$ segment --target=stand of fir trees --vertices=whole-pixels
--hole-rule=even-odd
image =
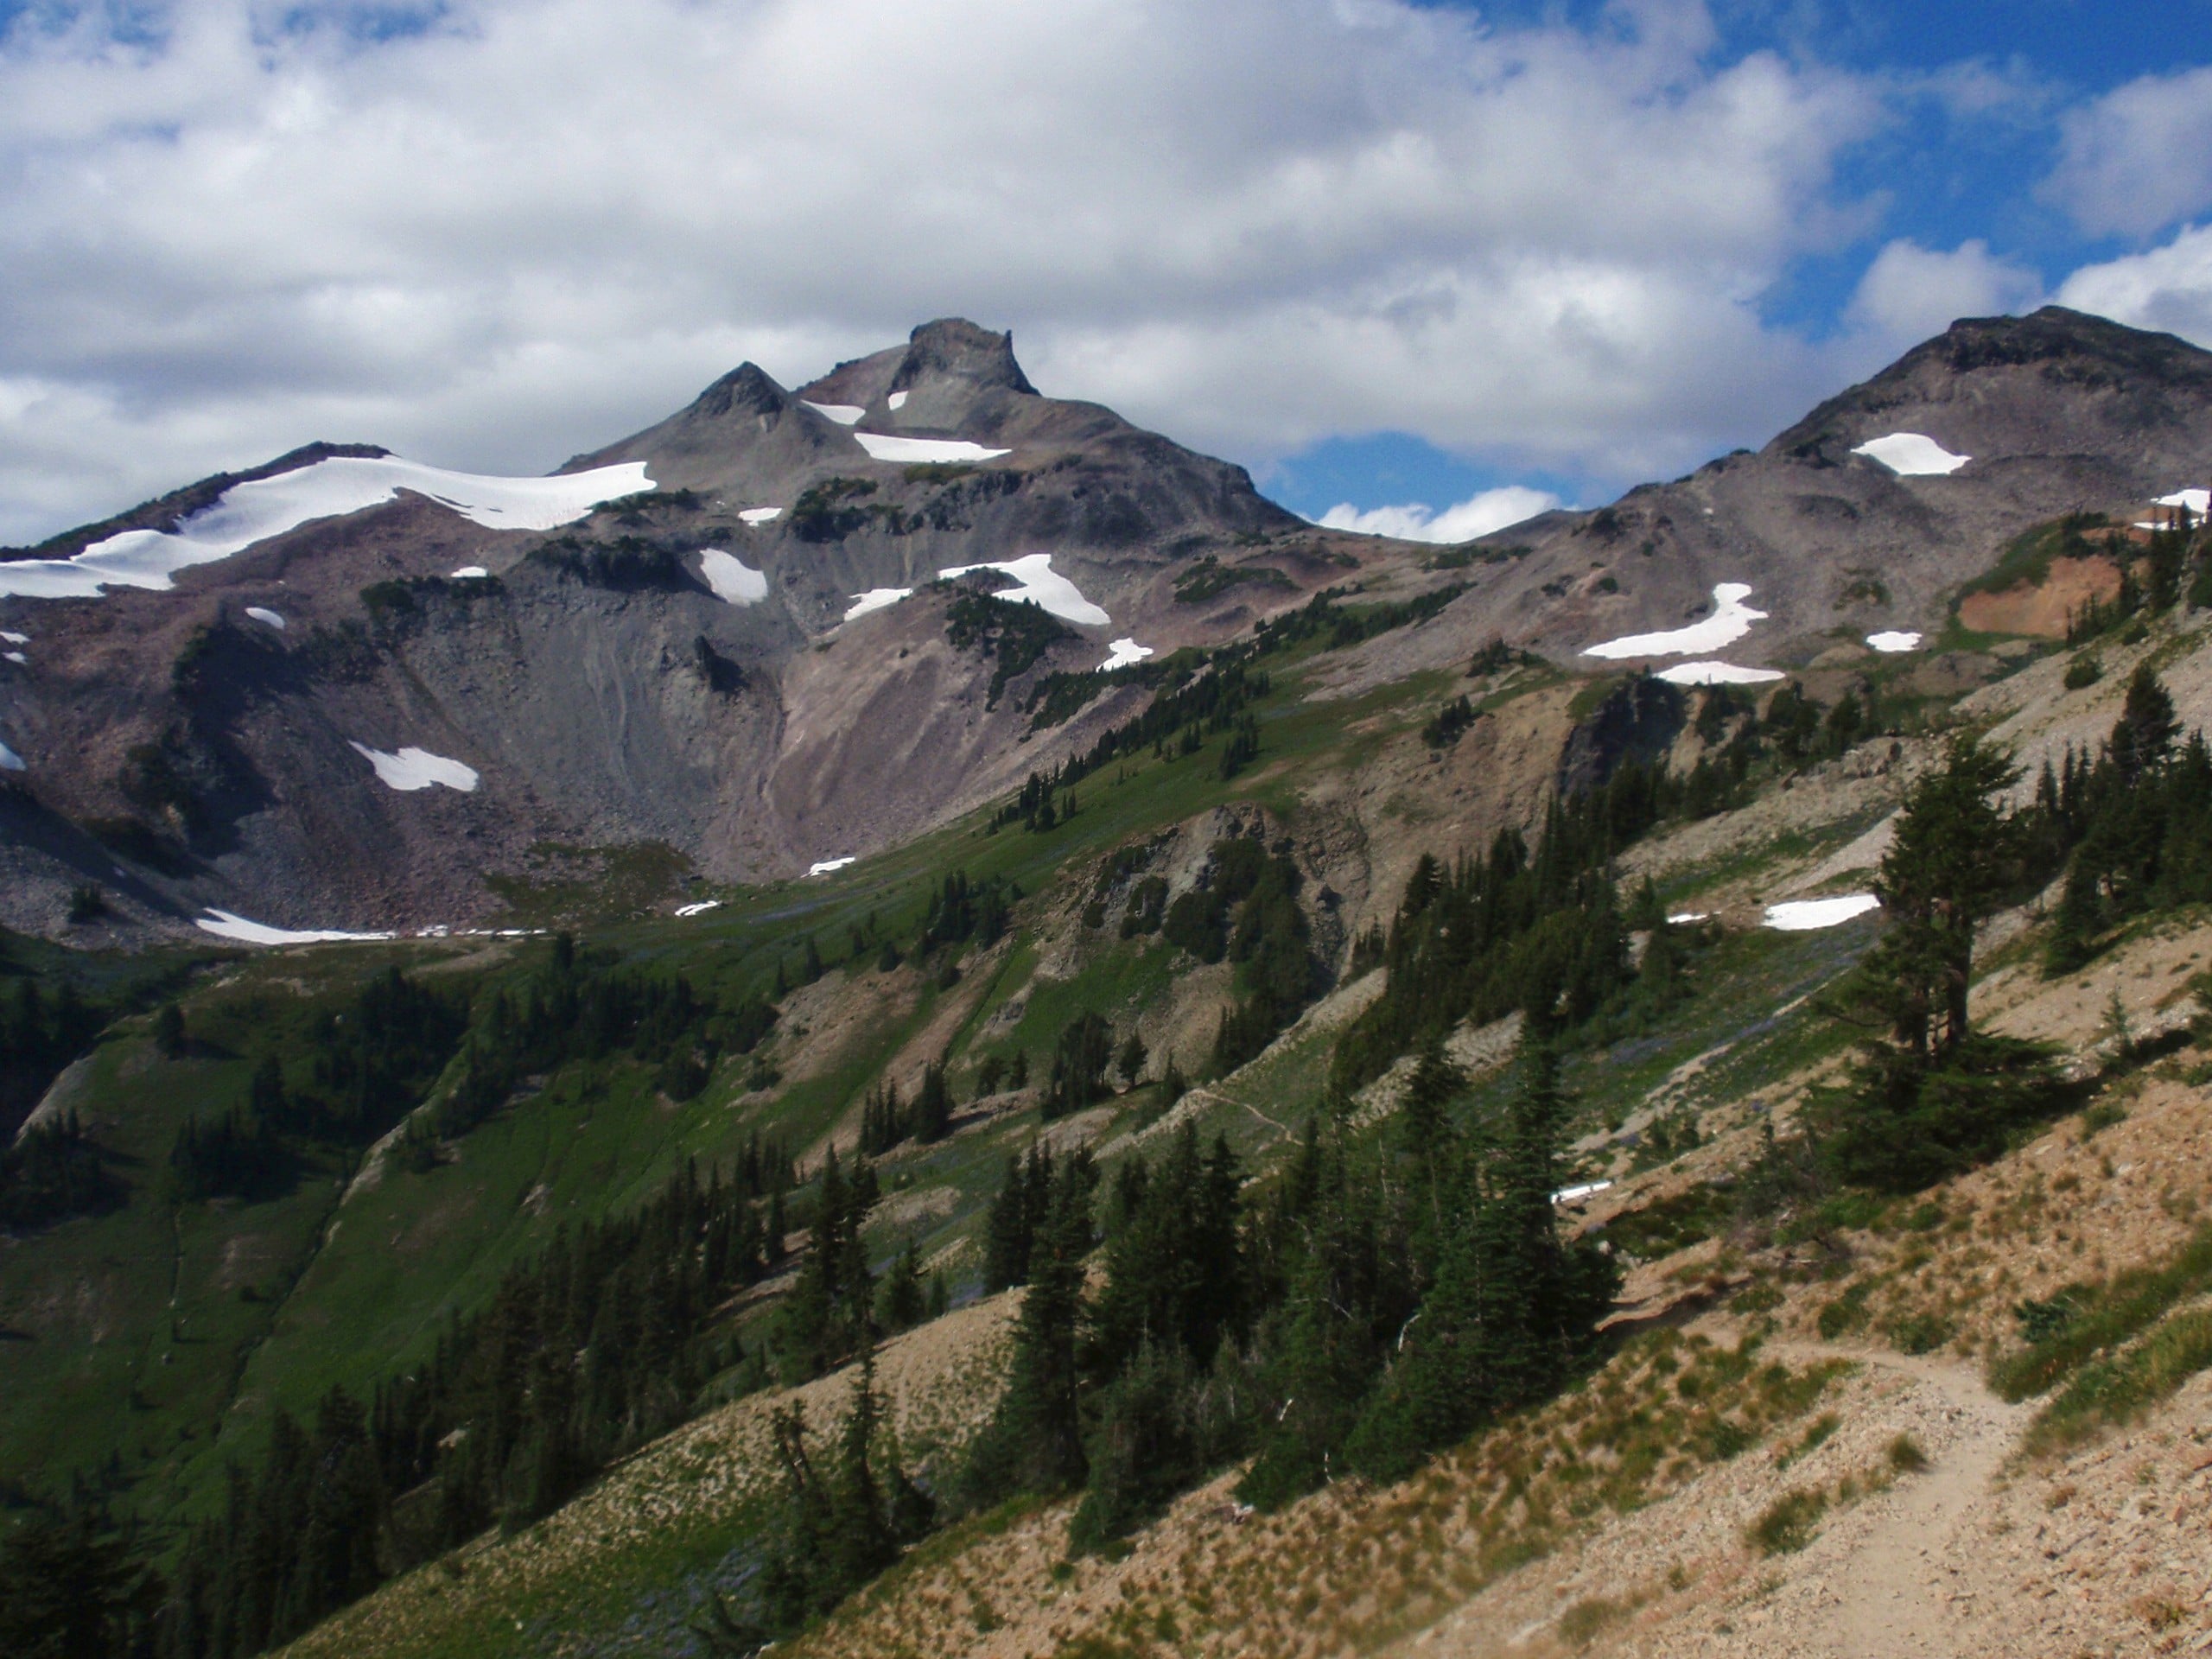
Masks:
[[[515,1528],[550,1512],[611,1461],[691,1416],[705,1384],[720,1376],[741,1389],[767,1381],[770,1363],[721,1331],[729,1299],[779,1263],[791,1160],[777,1144],[753,1140],[726,1177],[685,1167],[635,1214],[556,1233],[544,1252],[507,1274],[482,1313],[448,1322],[430,1355],[411,1372],[377,1385],[365,1405],[340,1389],[324,1397],[309,1427],[279,1412],[260,1458],[232,1469],[224,1511],[187,1534],[158,1624],[161,1659],[240,1659],[280,1643],[404,1569],[435,1557],[495,1524]],[[820,1198],[849,1211],[849,1185]]]
[[[112,1011],[86,1001],[66,978],[50,991],[42,988],[39,979],[26,974],[0,992],[0,1138],[10,1137],[64,1067],[86,1051],[112,1015]]]
[[[2179,741],[2179,723],[2170,696],[2146,664],[2134,671],[2120,717],[2100,753],[2078,757],[2069,747],[2058,768],[2044,766],[2037,784],[2033,844],[2046,865],[2059,864],[2067,873],[2047,951],[2053,973],[2074,971],[2093,959],[2107,933],[2131,918],[2186,904],[2212,902],[2212,756],[2200,731]]]
[[[1331,1067],[1333,1088],[1346,1096],[1465,1020],[1480,1024],[1522,1010],[1538,1027],[1575,1027],[1637,998],[1653,1013],[1674,999],[1681,956],[1672,938],[1631,968],[1629,932],[1611,872],[1612,858],[1680,806],[1681,798],[1662,769],[1630,763],[1620,766],[1605,785],[1550,803],[1533,852],[1518,831],[1500,831],[1484,859],[1463,858],[1448,870],[1431,855],[1419,859],[1386,937],[1355,944],[1353,969],[1387,969],[1386,989],[1339,1040]],[[1664,933],[1663,912],[1634,919]]]
[[[147,1659],[154,1654],[164,1587],[132,1525],[118,1522],[104,1507],[79,1490],[62,1501],[35,1505],[0,1529],[0,1651],[15,1659]]]
[[[1447,1065],[1428,1069],[1436,1106],[1393,1134],[1313,1125],[1287,1169],[1249,1194],[1226,1143],[1205,1147],[1187,1124],[1156,1160],[1131,1156],[1103,1189],[1087,1158],[1014,1160],[986,1224],[986,1285],[1026,1284],[1007,1389],[973,1449],[958,1493],[964,1505],[982,1507],[1022,1493],[1082,1492],[1071,1534],[1077,1548],[1103,1547],[1157,1514],[1178,1494],[1241,1456],[1254,1459],[1240,1491],[1253,1503],[1279,1504],[1346,1471],[1393,1479],[1500,1415],[1548,1398],[1594,1359],[1617,1281],[1609,1257],[1559,1237],[1552,1203],[1565,1128],[1554,1058],[1542,1040],[1532,1045],[1519,1097],[1496,1120],[1461,1131],[1444,1108],[1465,1086]]]

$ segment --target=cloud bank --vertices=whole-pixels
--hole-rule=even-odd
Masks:
[[[1556,494],[1522,486],[1508,486],[1488,490],[1438,512],[1423,504],[1389,505],[1363,511],[1348,503],[1332,507],[1318,522],[1325,527],[1446,544],[1461,543],[1522,521],[1563,505]]]
[[[540,469],[657,418],[743,358],[795,381],[947,312],[1014,329],[1032,378],[1056,395],[1097,397],[1186,442],[1257,462],[1332,433],[1408,428],[1446,448],[1621,479],[1681,466],[1794,413],[1833,378],[1822,354],[1761,320],[1758,300],[1795,257],[1847,239],[1857,220],[1832,183],[1839,154],[1885,119],[1878,88],[1812,64],[1721,51],[1707,12],[1689,0],[1639,0],[1593,23],[1510,29],[1392,0],[458,0],[421,14],[181,0],[133,10],[128,39],[110,33],[106,8],[37,8],[19,15],[0,47],[0,153],[11,210],[0,219],[0,537],[27,537],[314,437],[381,442],[427,463],[490,473]]]

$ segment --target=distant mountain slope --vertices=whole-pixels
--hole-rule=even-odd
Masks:
[[[904,836],[1019,780],[1084,726],[1029,744],[1019,694],[1039,673],[1095,669],[1126,639],[1155,653],[1218,639],[1344,575],[1351,537],[1314,530],[1258,495],[1246,473],[1132,427],[1105,409],[1039,396],[1001,335],[948,320],[793,394],[747,364],[665,422],[563,468],[652,486],[545,530],[501,530],[496,510],[453,511],[421,483],[385,504],[319,518],[255,518],[264,532],[242,550],[174,573],[172,588],[110,585],[102,597],[32,597],[131,547],[239,516],[236,486],[262,480],[313,500],[307,468],[367,450],[315,446],[250,474],[221,476],[27,552],[78,566],[0,566],[1,620],[27,639],[21,664],[0,664],[0,739],[23,764],[0,785],[1,924],[54,932],[70,887],[90,880],[116,891],[124,916],[171,925],[210,904],[289,926],[396,927],[470,922],[495,906],[483,878],[546,876],[545,843],[598,849],[656,842],[715,876],[773,877]],[[993,658],[950,642],[938,572],[1023,561],[1018,572],[977,571],[968,585],[1040,597],[1062,620],[1009,692],[992,702]],[[372,756],[416,748],[474,772],[474,789],[387,787]],[[1257,579],[1175,587],[1192,565],[1264,557]],[[846,618],[871,593],[883,613]]]
[[[103,598],[29,598],[30,568],[0,563],[0,630],[26,636],[1,663],[0,811],[0,925],[61,935],[69,891],[91,881],[117,895],[113,939],[216,906],[289,927],[387,928],[479,921],[520,888],[605,869],[611,849],[653,846],[652,868],[760,880],[893,843],[1015,786],[1137,706],[1135,690],[1097,699],[1071,723],[1034,733],[1021,704],[1040,677],[1227,639],[1329,587],[1393,598],[1457,583],[1466,590],[1433,622],[1357,652],[1336,682],[1346,692],[1453,664],[1499,636],[1586,672],[1720,661],[1724,673],[1773,675],[1862,653],[1867,633],[1936,639],[1954,594],[2025,530],[2076,510],[2132,517],[2157,497],[2212,480],[2212,353],[2053,307],[2028,318],[1963,321],[1772,440],[1595,511],[1552,513],[1455,551],[1317,529],[1262,499],[1242,468],[1194,454],[1098,406],[1039,395],[1002,334],[946,319],[793,391],[743,365],[668,419],[563,467],[598,507],[502,518],[505,499],[550,500],[550,480],[410,486],[381,505],[292,521],[156,588],[111,587]],[[218,477],[34,550],[98,564],[117,536],[200,535],[243,499],[382,451],[315,446],[251,473]],[[944,571],[1057,612],[1015,673],[949,619]],[[476,786],[394,788],[441,759]],[[1617,643],[1706,624],[1674,641]],[[605,500],[640,474],[648,493]]]
[[[1498,598],[1507,632],[1566,658],[1609,638],[1678,626],[1710,612],[1715,584],[1748,583],[1751,605],[1768,613],[1735,661],[1799,666],[1838,640],[1890,629],[1936,632],[1953,591],[1992,566],[2013,537],[2075,510],[2132,515],[2156,497],[2212,481],[2212,355],[2182,340],[2049,306],[2028,317],[1963,320],[1871,379],[1830,399],[1759,450],[1721,457],[1674,483],[1642,486],[1599,512],[1554,514],[1484,538],[1488,546],[1527,545]],[[1954,472],[1903,474],[1859,448],[1910,433],[1968,460]]]

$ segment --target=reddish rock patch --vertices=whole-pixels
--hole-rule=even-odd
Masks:
[[[2119,590],[2121,572],[2116,564],[2103,557],[2078,558],[2054,558],[2042,583],[2022,583],[1999,592],[1973,594],[1960,602],[1959,615],[1962,625],[1974,631],[2063,639],[2070,618],[2091,600],[2109,601]]]

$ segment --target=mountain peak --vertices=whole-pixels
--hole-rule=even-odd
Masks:
[[[1028,381],[1014,354],[1011,333],[994,333],[963,318],[943,318],[920,325],[910,334],[910,344],[892,383],[892,391],[906,390],[933,376],[970,381],[977,389],[1000,388],[1035,396],[1037,389]]]
[[[2058,305],[2047,305],[2029,315],[1961,319],[1900,360],[1898,369],[1917,362],[1935,361],[1955,372],[2048,363],[2083,357],[2105,360],[2135,372],[2170,372],[2178,366],[2202,372],[2208,354],[2175,335],[2143,331]]]
[[[690,412],[707,418],[720,418],[734,413],[777,414],[788,405],[789,397],[783,388],[756,365],[748,360],[714,382],[694,401]]]

